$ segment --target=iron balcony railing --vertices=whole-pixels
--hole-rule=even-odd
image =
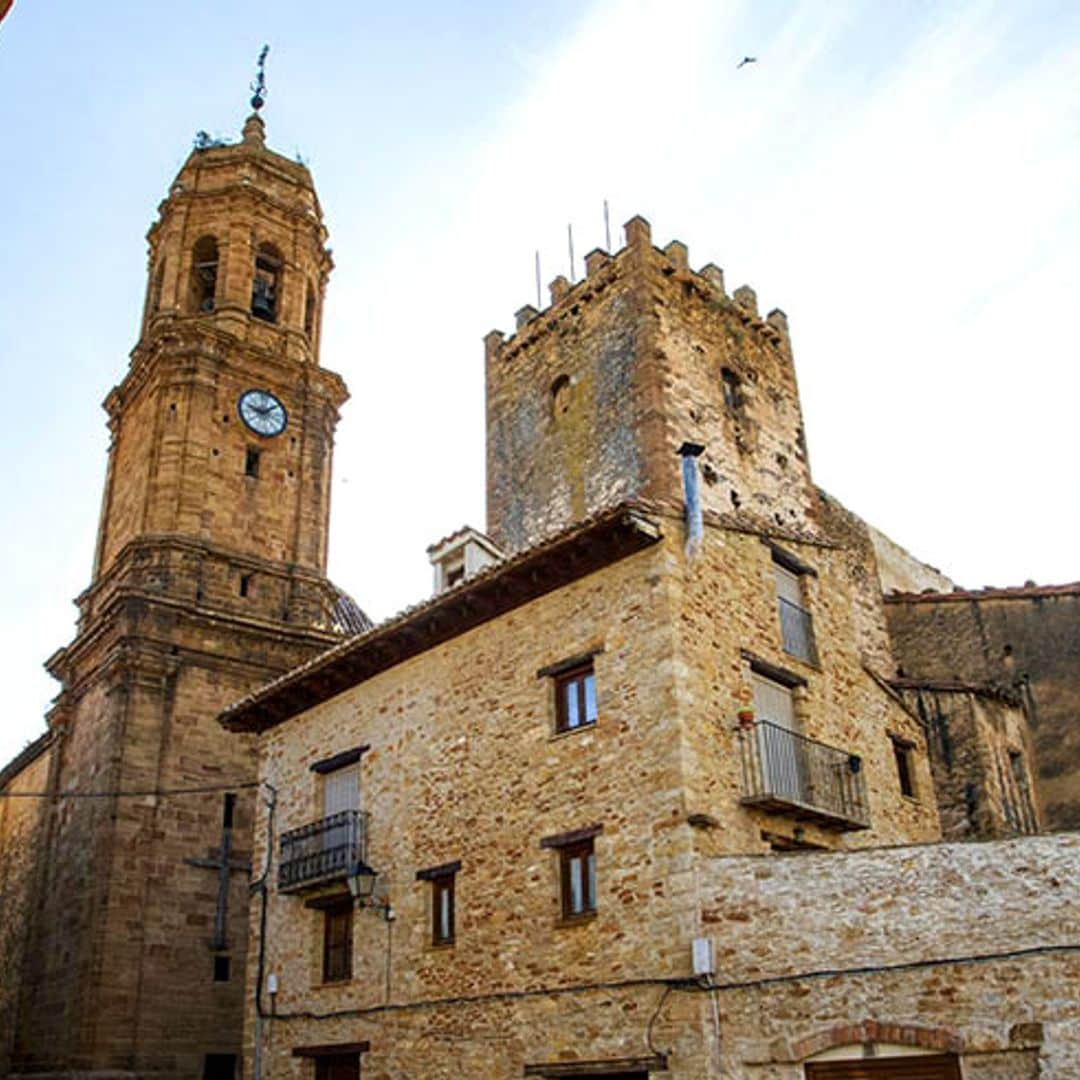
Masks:
[[[358,863],[366,861],[367,814],[357,810],[345,810],[283,833],[281,837],[278,876],[278,886],[281,891],[291,891],[346,877]]]
[[[785,652],[812,664],[817,664],[817,656],[811,614],[803,608],[789,600],[779,597],[779,608],[783,648]]]
[[[760,720],[739,729],[745,793],[742,801],[840,830],[869,828],[869,815],[861,760],[858,756],[816,741],[767,720]]]

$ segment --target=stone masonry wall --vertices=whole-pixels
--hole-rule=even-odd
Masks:
[[[0,964],[5,974],[0,980],[0,1076],[7,1076],[10,1067],[11,1044],[16,1028],[19,982],[12,975],[20,970],[26,946],[30,912],[35,899],[48,807],[46,800],[21,796],[48,790],[52,756],[46,734],[43,745],[35,744],[23,752],[31,755],[30,760],[20,767],[18,758],[4,771],[5,777],[0,780]]]
[[[958,679],[1010,687],[1018,684],[1025,693],[1033,737],[1035,764],[1047,828],[1080,828],[1080,676],[1080,585],[925,596],[888,597],[885,608],[898,659],[906,676],[934,680]]]
[[[923,720],[928,735],[935,790],[941,818],[943,836],[949,839],[990,838],[1037,831],[1041,825],[1029,727],[1022,707],[996,695],[931,687],[904,688],[899,692]]]
[[[701,553],[694,560],[678,559],[677,593],[678,691],[687,764],[688,805],[692,811],[713,816],[719,825],[709,833],[706,850],[752,850],[763,847],[762,833],[791,837],[798,826],[805,841],[833,847],[931,840],[940,835],[924,732],[916,717],[866,672],[856,633],[859,591],[848,578],[849,554],[829,545],[784,541],[783,548],[814,571],[801,578],[817,651],[817,662],[807,662],[783,650],[772,551],[759,535],[707,526]],[[753,705],[748,653],[805,681],[794,691],[796,715],[803,735],[860,758],[869,802],[870,830],[840,833],[788,816],[739,806],[745,787],[742,758],[755,734],[738,730],[737,711]],[[913,744],[917,799],[902,796],[889,734],[899,736]]]
[[[369,911],[356,913],[353,982],[323,986],[320,962],[321,913],[304,907],[303,899],[270,890],[266,969],[280,975],[276,1011],[362,1009],[393,1000],[406,1009],[396,1024],[425,1025],[427,1012],[410,1013],[409,1002],[450,997],[521,993],[543,988],[654,978],[684,967],[690,839],[681,794],[678,718],[672,697],[673,649],[662,555],[653,549],[632,556],[385,672],[263,736],[262,775],[278,790],[277,833],[322,817],[322,784],[310,765],[351,747],[368,746],[361,767],[362,804],[370,814],[369,861],[386,879],[397,918],[389,927]],[[559,909],[556,853],[538,846],[543,837],[594,825],[604,826],[596,838],[598,909],[596,917],[563,925]],[[594,649],[599,716],[595,726],[555,735],[553,682],[538,670]],[[451,949],[430,946],[430,883],[416,880],[416,871],[458,859],[456,944]],[[280,1019],[274,1041],[283,1075],[300,1075],[287,1060],[290,1046],[327,1042],[328,1031],[359,1031],[364,1025]],[[415,1058],[409,1067],[381,1020],[371,1055],[373,1075],[417,1075]],[[423,1066],[428,1077],[455,1076],[458,1047],[446,1046]],[[542,1031],[549,1057],[557,1057],[574,1033],[557,1026]],[[639,1043],[647,997],[636,996],[626,1019]],[[520,1075],[498,1048],[494,1075]],[[647,934],[626,933],[624,913],[630,910]],[[247,1058],[251,1055],[252,1018],[248,1015]]]
[[[678,449],[684,440],[704,444],[702,501],[707,511],[732,515],[751,523],[808,530],[815,509],[786,320],[779,310],[761,319],[752,290],[741,288],[729,299],[718,267],[689,270],[686,247],[675,240],[662,250],[652,246],[649,224],[638,216],[626,224],[627,246],[612,256],[597,250],[586,257],[586,278],[571,287],[562,277],[551,284],[552,304],[542,314],[527,306],[518,313],[516,334],[507,340],[496,331],[486,337],[488,531],[503,550],[516,551],[602,507],[633,497],[678,503],[682,498]]]
[[[1074,992],[1080,972],[1080,922],[1075,897],[1080,884],[1080,836],[1068,834],[982,843],[929,845],[839,854],[795,854],[772,858],[716,858],[701,864],[702,920],[715,945],[726,1055],[732,1076],[792,1080],[802,1076],[801,1060],[830,1046],[866,1042],[868,1026],[878,1029],[871,1039],[961,1052],[965,1077],[1080,1076],[1080,1005]],[[1017,1071],[1025,1059],[1042,1071]]]

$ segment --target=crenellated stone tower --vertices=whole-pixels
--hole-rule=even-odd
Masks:
[[[613,255],[596,249],[586,257],[586,278],[572,285],[562,276],[550,283],[551,305],[541,313],[529,305],[518,311],[515,336],[505,340],[497,330],[486,337],[488,532],[505,551],[515,551],[604,507],[629,498],[682,503],[678,448],[687,441],[705,446],[700,462],[704,510],[756,526],[800,532],[816,529],[817,497],[811,481],[786,317],[779,309],[761,318],[753,290],[744,286],[727,296],[722,271],[712,264],[691,271],[686,246],[676,240],[660,250],[652,245],[649,222],[637,216],[625,225],[626,247]]]
[[[149,233],[149,280],[141,335],[124,378],[105,400],[112,435],[92,583],[81,597],[77,638],[47,662],[63,686],[48,721],[55,736],[50,790],[101,797],[57,797],[51,804],[37,865],[36,916],[27,944],[13,1062],[16,1073],[93,1076],[233,1077],[241,1034],[254,769],[253,744],[221,730],[214,718],[223,707],[365,624],[364,615],[325,578],[333,433],[347,391],[340,377],[318,365],[320,317],[331,262],[321,212],[308,169],[266,148],[263,120],[250,116],[237,145],[200,141],[180,171]]]

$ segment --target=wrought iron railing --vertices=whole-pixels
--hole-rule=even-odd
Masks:
[[[287,891],[344,877],[360,862],[366,861],[367,814],[357,810],[346,810],[283,833],[281,837],[278,876],[279,890]]]
[[[808,611],[793,602],[779,597],[779,609],[783,648],[786,653],[813,664],[818,663],[811,615]]]
[[[841,829],[856,829],[869,827],[869,814],[861,759],[857,755],[816,741],[767,720],[761,720],[739,729],[744,779],[744,802],[764,806]]]

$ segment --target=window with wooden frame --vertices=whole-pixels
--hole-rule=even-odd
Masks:
[[[354,904],[350,895],[323,909],[323,982],[336,982],[350,980],[352,975],[353,916]]]
[[[914,777],[914,744],[908,740],[896,735],[890,734],[890,738],[901,792],[904,796],[912,798],[916,796]]]
[[[564,919],[572,919],[592,914],[596,912],[596,864],[593,838],[582,841],[559,849],[561,887],[562,915]]]
[[[596,861],[594,839],[602,830],[602,826],[595,825],[586,828],[546,838],[540,841],[540,847],[553,849],[557,852],[561,918],[566,922],[594,915],[597,908]]]
[[[417,879],[430,882],[431,890],[431,945],[436,946],[452,945],[455,940],[455,876],[461,866],[460,860],[416,872]]]
[[[556,703],[556,732],[567,732],[594,724],[597,718],[596,688],[593,661],[590,659],[579,665],[554,675]]]

